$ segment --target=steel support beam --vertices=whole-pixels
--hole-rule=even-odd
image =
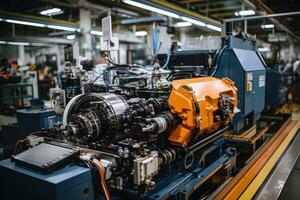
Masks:
[[[231,22],[247,20],[253,20],[258,19],[271,18],[285,16],[296,15],[300,15],[300,11],[296,11],[298,12],[289,12],[285,13],[269,14],[265,15],[253,16],[237,18],[224,19],[223,21],[226,22]]]
[[[165,23],[167,21],[167,17],[161,16],[162,17],[155,16],[157,17],[145,17],[141,18],[129,19],[121,20],[121,24],[125,25],[129,25],[146,24],[150,24],[154,22],[161,23]]]
[[[80,27],[82,31],[82,35],[80,39],[81,44],[81,48],[83,52],[81,52],[83,56],[89,58],[89,60],[92,56],[92,41],[90,31],[91,33],[91,13],[88,9],[84,8],[80,8],[79,13],[80,23]]]
[[[285,16],[300,15],[300,11],[296,11],[298,12],[291,12],[283,13],[271,14],[255,16],[244,17],[240,18],[236,18],[224,19],[223,21],[225,25],[231,23],[239,21],[255,20],[259,19],[272,18]],[[285,31],[292,36],[299,40],[300,40],[300,37],[296,35],[285,26],[277,22],[282,28]]]
[[[205,23],[211,24],[216,26],[220,26],[221,24],[221,22],[217,20],[215,20],[206,16],[193,11],[187,9],[179,6],[175,4],[168,2],[164,0],[156,0],[148,1],[140,0],[137,2],[143,3],[159,8],[161,7],[162,9],[167,10],[171,12],[177,13],[177,14],[188,17],[192,17],[200,20],[204,22]]]

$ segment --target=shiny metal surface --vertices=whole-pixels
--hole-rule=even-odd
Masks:
[[[261,189],[259,190],[254,199],[261,200],[278,199],[279,196],[286,182],[288,177],[292,170],[295,164],[300,153],[300,135],[298,131],[297,135],[292,143],[284,155],[271,175],[267,180]]]

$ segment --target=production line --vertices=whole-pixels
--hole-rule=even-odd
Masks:
[[[236,164],[244,165],[236,160],[242,148],[247,147],[247,141],[242,145],[236,145],[236,136],[250,129],[258,123],[265,108],[266,78],[266,66],[263,59],[255,51],[255,41],[237,36],[228,36],[225,40],[222,50],[195,52],[174,51],[172,55],[161,55],[161,63],[166,56],[170,56],[168,70],[163,73],[158,69],[154,73],[165,79],[167,84],[156,81],[154,76],[146,77],[145,85],[138,86],[134,75],[127,77],[125,85],[98,85],[98,90],[105,90],[109,92],[77,94],[80,87],[80,79],[67,74],[63,74],[66,85],[62,87],[64,101],[68,102],[63,112],[62,123],[55,124],[53,128],[35,132],[19,144],[23,152],[16,154],[9,159],[1,162],[1,174],[7,180],[3,194],[20,198],[25,195],[30,199],[40,198],[47,199],[94,199],[103,196],[107,199],[134,198],[156,199],[181,198],[192,198],[205,188],[210,192],[217,188],[229,177],[234,177],[242,168]],[[185,66],[184,59],[188,56],[201,59],[195,65],[214,63],[209,65],[203,65],[203,74],[188,73],[188,77],[177,68]],[[107,71],[126,69],[133,70],[133,66],[112,66]],[[249,141],[259,133],[260,129],[255,128],[253,137],[244,139]],[[28,187],[22,187],[24,182],[34,190],[29,193]],[[12,193],[11,188],[17,188],[18,192]],[[272,124],[275,120],[270,119],[267,124]],[[147,85],[149,78],[152,85]]]

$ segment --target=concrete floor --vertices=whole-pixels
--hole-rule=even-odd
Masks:
[[[300,136],[299,131],[298,133],[293,141],[289,146],[285,153],[282,156],[280,161],[276,164],[275,169],[271,173],[265,183],[260,190],[256,195],[255,199],[260,200],[269,200],[278,199],[287,181],[290,174],[291,174],[295,164],[299,156],[300,152]],[[300,184],[300,180],[299,178],[299,182]]]
[[[264,200],[283,199],[281,193],[286,190],[287,185],[290,185],[287,187],[293,187],[288,182],[289,176],[293,175],[293,170],[296,163],[299,162],[300,150],[300,132],[299,130],[291,144],[288,147],[285,152],[281,157],[281,158],[277,163],[269,176],[266,180],[264,184],[260,189],[255,196],[255,199],[260,200]],[[293,105],[292,110],[293,110],[292,119],[296,121],[300,120],[300,105]],[[297,180],[298,184],[300,184],[300,179]],[[291,191],[288,192],[292,193]]]

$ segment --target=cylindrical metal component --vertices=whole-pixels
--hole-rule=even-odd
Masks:
[[[168,124],[166,118],[160,116],[158,117],[152,118],[153,122],[154,120],[155,122],[156,123],[158,128],[157,133],[161,133],[167,130],[168,128]]]

